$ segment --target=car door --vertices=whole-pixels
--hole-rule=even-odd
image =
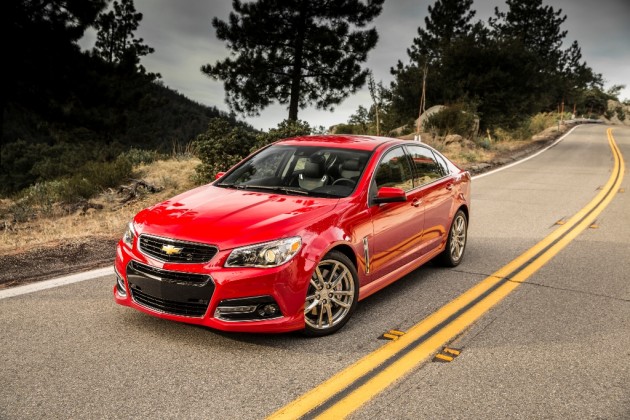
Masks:
[[[370,193],[373,198],[380,187],[391,187],[400,188],[407,192],[407,201],[382,204],[371,205],[370,210],[373,226],[373,234],[371,248],[370,270],[373,278],[380,278],[416,258],[423,234],[424,218],[418,195],[414,192],[411,166],[407,154],[402,146],[397,146],[384,153],[376,167],[372,180],[372,184]]]
[[[425,146],[413,144],[405,146],[411,158],[413,170],[413,180],[424,216],[423,232],[419,251],[421,256],[434,250],[446,241],[447,234],[451,221],[454,196],[453,189],[453,182],[445,166],[439,163],[433,151]]]

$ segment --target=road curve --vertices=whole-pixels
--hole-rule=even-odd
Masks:
[[[400,381],[353,414],[352,418],[595,418],[620,419],[630,418],[630,323],[630,283],[626,278],[630,268],[630,198],[626,177],[608,206],[588,228],[479,322],[448,346],[462,351],[451,363],[430,363]],[[476,182],[473,204],[476,218],[471,230],[471,249],[477,256],[467,260],[466,271],[485,270],[484,262],[497,260],[495,253],[512,254],[528,246],[523,243],[538,239],[559,227],[598,194],[613,170],[613,157],[606,143],[605,127],[582,127],[567,140],[536,160],[502,174],[501,186],[491,179],[481,179]],[[630,154],[630,129],[614,129],[613,133],[622,155]]]
[[[298,335],[253,335],[225,334],[153,318],[114,304],[111,295],[112,275],[0,300],[0,419],[44,418],[264,418],[384,344],[378,337],[390,329],[406,331],[537,243],[593,199],[610,176],[613,161],[604,126],[581,126],[550,150],[522,164],[475,180],[469,243],[464,262],[454,271],[427,266],[362,302],[350,323],[338,334],[318,339],[305,339]],[[451,345],[463,351],[450,363],[424,363],[350,415],[356,418],[428,418],[585,417],[622,418],[630,416],[630,283],[625,273],[630,272],[630,194],[620,191],[599,217],[595,226],[583,233]],[[613,134],[623,156],[630,156],[630,129],[615,128]],[[629,192],[627,177],[620,188]]]

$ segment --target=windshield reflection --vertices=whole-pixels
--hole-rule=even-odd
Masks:
[[[219,187],[240,189],[289,195],[302,195],[306,196],[340,198],[349,196],[354,190],[372,153],[366,151],[338,148],[325,148],[309,146],[278,146],[268,147],[241,164],[227,175],[221,178],[214,185]]]

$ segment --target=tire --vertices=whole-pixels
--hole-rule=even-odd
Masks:
[[[357,272],[354,265],[347,256],[340,252],[333,250],[324,256],[314,271],[306,294],[304,310],[305,325],[304,334],[308,336],[324,336],[336,332],[346,324],[357,306],[359,285]]]
[[[459,265],[463,257],[467,241],[467,232],[468,222],[465,214],[460,208],[456,213],[452,221],[444,251],[437,256],[437,262],[446,267],[455,267]]]

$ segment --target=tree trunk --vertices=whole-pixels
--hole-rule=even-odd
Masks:
[[[291,121],[297,121],[298,117],[299,102],[300,96],[302,74],[303,60],[303,52],[306,27],[306,11],[304,2],[302,2],[298,18],[297,31],[295,42],[295,54],[293,63],[290,98],[289,111],[288,119]]]
[[[423,70],[422,89],[421,96],[419,113],[417,125],[416,130],[416,134],[418,135],[422,129],[420,117],[422,116],[426,109],[426,82],[428,70],[427,64],[425,63]]]

